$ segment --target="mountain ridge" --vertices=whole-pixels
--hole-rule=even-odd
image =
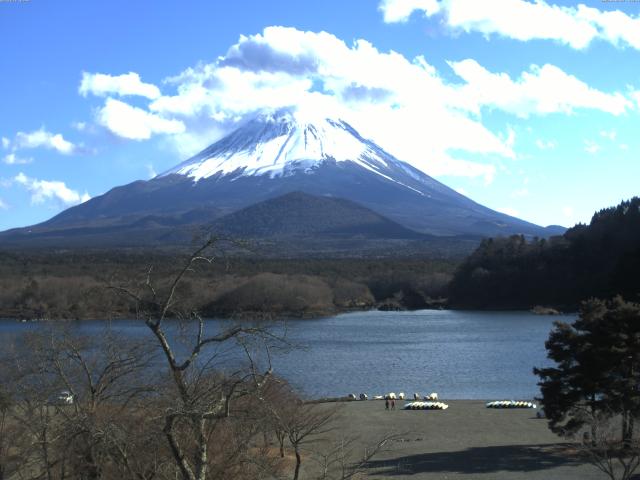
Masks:
[[[352,126],[341,120],[326,118],[312,122],[299,120],[289,111],[256,117],[194,156],[151,180],[141,180],[117,187],[80,205],[68,209],[41,224],[0,234],[0,245],[8,238],[18,236],[28,243],[30,237],[38,236],[42,242],[48,236],[57,238],[72,237],[78,229],[93,229],[120,230],[124,236],[128,228],[139,228],[145,222],[166,223],[167,228],[183,225],[210,225],[220,218],[247,207],[294,192],[303,192],[311,196],[341,199],[352,202],[418,234],[437,236],[495,236],[516,234],[545,237],[557,233],[557,229],[548,230],[520,219],[494,211],[471,200],[390,154],[371,141],[363,138]]]

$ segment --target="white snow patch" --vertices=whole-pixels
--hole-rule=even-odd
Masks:
[[[256,142],[240,149],[232,148],[214,151],[211,156],[203,157],[197,156],[192,163],[183,164],[164,174],[175,173],[188,176],[197,181],[218,174],[226,175],[240,171],[242,176],[268,175],[272,177],[284,175],[293,168],[305,171],[326,160],[333,160],[337,162],[351,161],[376,174],[389,178],[380,172],[380,168],[388,167],[387,162],[374,150],[350,132],[342,122],[325,119],[309,123],[292,122],[290,117],[270,118],[266,125],[272,125],[272,130],[267,129],[264,133],[265,140]],[[282,128],[285,121],[286,128]]]
[[[425,183],[425,179],[402,162],[365,140],[343,121],[326,118],[313,117],[290,111],[283,111],[273,114],[263,114],[189,160],[160,175],[178,174],[190,177],[195,182],[217,175],[225,176],[232,175],[231,181],[248,176],[266,176],[273,178],[291,175],[295,172],[314,173],[317,167],[324,162],[351,162],[372,173],[422,195],[423,192],[394,178],[398,169],[420,183]]]

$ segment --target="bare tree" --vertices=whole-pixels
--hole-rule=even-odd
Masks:
[[[23,432],[17,426],[13,418],[12,411],[14,407],[14,401],[9,392],[4,387],[0,385],[0,480],[4,480],[10,477],[20,463],[19,446],[22,442]]]
[[[8,448],[7,429],[7,421],[8,413],[11,407],[11,400],[9,395],[0,386],[0,480],[4,480],[7,467],[6,465],[8,460],[7,455]]]
[[[294,451],[296,461],[293,479],[298,480],[299,476],[302,459],[301,451],[311,443],[317,442],[319,436],[327,433],[329,423],[333,419],[336,409],[327,409],[323,406],[313,405],[306,405],[299,400],[295,405],[292,412],[288,418],[283,419],[288,439]]]
[[[331,424],[339,408],[333,406],[305,403],[284,379],[274,378],[272,382],[264,389],[260,398],[266,430],[276,438],[280,457],[285,458],[285,445],[291,447],[295,456],[294,480],[299,479],[303,451],[310,451],[310,445],[325,440],[324,436],[332,430]]]
[[[316,480],[350,480],[362,476],[366,476],[370,463],[376,455],[382,452],[388,443],[402,436],[401,434],[386,434],[375,443],[361,447],[358,446],[360,442],[358,437],[342,437],[335,441],[328,444],[328,448],[313,452],[313,459],[319,466],[319,474]],[[358,451],[362,448],[362,455],[358,457]]]
[[[20,441],[13,443],[13,450],[21,461],[12,478],[29,479],[41,478],[49,480],[62,477],[56,475],[57,470],[64,472],[64,449],[58,447],[62,445],[60,434],[56,427],[60,422],[59,411],[49,405],[54,392],[59,389],[55,379],[45,371],[45,366],[30,357],[31,351],[26,354],[14,355],[4,359],[2,373],[2,382],[10,392],[13,401],[11,406],[9,421],[14,425]]]
[[[47,333],[30,334],[26,339],[20,355],[16,355],[10,363],[13,376],[12,387],[16,398],[12,407],[13,421],[20,426],[19,431],[29,439],[20,452],[23,462],[21,476],[27,478],[84,478],[88,479],[109,478],[153,478],[146,474],[141,477],[130,468],[130,458],[122,455],[133,449],[142,429],[134,436],[121,434],[145,415],[139,409],[155,390],[150,382],[149,367],[153,358],[153,352],[145,343],[127,340],[107,330],[98,338],[84,338],[59,329]],[[116,470],[121,471],[117,476],[110,475]]]
[[[211,252],[218,242],[218,238],[211,238],[192,254],[165,287],[159,286],[154,281],[151,268],[142,285],[132,287],[119,285],[110,287],[127,296],[135,302],[138,317],[142,319],[156,339],[164,358],[164,362],[171,380],[163,417],[163,432],[180,475],[185,480],[206,480],[210,463],[210,445],[213,435],[231,418],[234,402],[260,391],[272,374],[269,345],[278,340],[265,329],[258,326],[233,325],[215,333],[207,333],[203,319],[197,312],[181,310],[176,298],[176,293],[185,276],[201,263],[209,264],[215,260]],[[231,344],[244,353],[244,365],[228,372],[228,366],[217,363],[216,350]],[[194,330],[187,344],[178,345],[168,332],[166,325],[168,318],[175,318]],[[257,339],[266,354],[266,365],[260,372],[255,357]]]
[[[578,442],[580,452],[583,457],[612,480],[627,480],[631,478],[640,465],[640,440],[634,437],[624,437],[620,435],[619,421],[628,422],[629,420],[620,415],[616,415],[610,412],[596,412],[584,418],[586,424],[581,441]]]

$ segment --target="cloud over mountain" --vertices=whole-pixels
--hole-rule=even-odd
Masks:
[[[498,110],[520,118],[557,113],[567,114],[579,109],[590,109],[618,115],[636,107],[634,102],[622,93],[601,91],[552,64],[532,65],[518,76],[490,71],[472,58],[448,62],[449,72],[441,72],[420,55],[411,59],[392,50],[383,52],[366,40],[358,39],[349,44],[331,33],[306,31],[289,27],[271,26],[254,35],[241,35],[224,55],[209,63],[201,63],[165,80],[162,92],[156,85],[143,82],[136,72],[118,75],[84,72],[79,88],[81,94],[108,97],[95,111],[96,122],[117,136],[132,140],[147,140],[157,135],[167,135],[181,156],[189,156],[232,130],[257,111],[296,106],[301,110],[324,111],[329,116],[338,116],[360,126],[362,133],[429,175],[479,177],[491,184],[501,160],[516,158],[513,143],[507,141],[511,133],[488,126],[482,117],[483,110]],[[440,3],[433,0],[387,0],[380,5],[388,21],[400,21],[418,8],[430,16],[444,10],[453,20],[459,7],[455,1]],[[119,100],[113,96],[137,96],[147,100],[147,105]]]
[[[53,200],[58,202],[65,206],[70,206],[85,202],[91,198],[87,192],[82,194],[67,187],[64,182],[56,181],[49,181],[30,178],[21,172],[13,179],[15,183],[24,187],[31,193],[31,202],[34,204],[40,204],[49,200]]]
[[[180,133],[185,130],[184,124],[178,120],[164,118],[137,107],[132,106],[124,102],[109,97],[102,108],[98,111],[97,118],[98,123],[104,126],[115,134],[124,138],[135,140],[145,140],[150,138],[155,134],[171,134]]]

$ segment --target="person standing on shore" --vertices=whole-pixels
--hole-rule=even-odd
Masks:
[[[392,398],[391,401],[391,409],[394,410],[395,410],[395,399]]]
[[[385,410],[389,410],[389,398],[385,398]]]

